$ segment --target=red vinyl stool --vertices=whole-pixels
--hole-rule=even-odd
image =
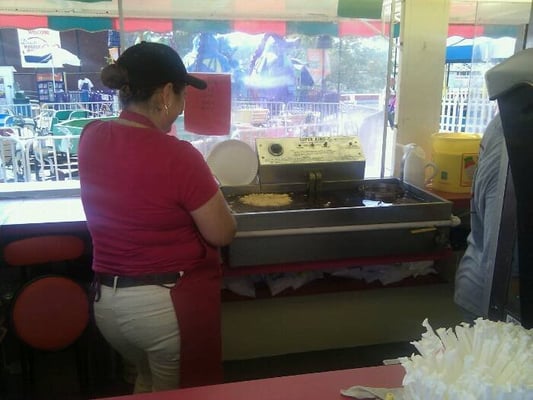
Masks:
[[[33,265],[74,260],[82,256],[84,249],[84,242],[79,237],[68,235],[48,235],[21,239],[9,243],[3,248],[4,259],[8,265],[13,266],[29,267]]]
[[[76,282],[64,276],[54,276],[50,275],[36,278],[25,284],[18,292],[13,300],[11,312],[11,320],[15,334],[26,344],[35,349],[50,351],[56,351],[61,350],[73,344],[83,333],[89,322],[89,301],[86,291]]]
[[[33,278],[25,282],[15,295],[11,304],[11,323],[14,334],[22,343],[21,359],[24,377],[32,382],[34,376],[31,350],[56,351],[65,349],[77,343],[84,333],[89,323],[89,300],[86,290],[74,280],[66,276],[46,273],[39,276],[39,269],[49,264],[74,261],[82,256],[84,251],[84,243],[79,237],[67,235],[50,235],[23,239],[8,243],[4,248],[4,259],[9,266],[31,269]],[[81,351],[76,345],[78,373],[81,391],[86,390],[86,363],[82,363],[80,354],[86,353],[87,349]]]

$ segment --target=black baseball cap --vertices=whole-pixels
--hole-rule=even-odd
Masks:
[[[204,89],[208,86],[205,81],[195,77],[187,72],[182,60],[177,52],[169,46],[160,43],[148,42],[144,41],[126,49],[121,56],[117,59],[116,63],[127,70],[128,74],[129,84],[135,87],[150,87],[171,82],[181,82],[199,89]]]

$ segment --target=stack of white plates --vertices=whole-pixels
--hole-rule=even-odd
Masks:
[[[208,164],[221,186],[236,186],[251,184],[257,176],[258,166],[258,160],[257,155],[253,149],[246,143],[239,140],[231,139],[222,142],[216,145],[211,151],[206,159]]]

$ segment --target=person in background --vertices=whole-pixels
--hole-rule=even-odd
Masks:
[[[94,85],[91,80],[87,77],[85,77],[78,80],[78,90],[83,91],[91,91],[94,86]]]
[[[467,238],[467,247],[456,272],[454,301],[462,310],[466,322],[471,322],[478,317],[488,317],[484,302],[488,297],[487,290],[491,290],[491,285],[488,285],[489,273],[493,269],[495,250],[497,244],[501,213],[507,173],[508,160],[502,124],[499,114],[488,124],[480,144],[478,164],[473,179],[470,222],[471,230]]]
[[[92,81],[89,78],[85,77],[78,80],[78,89],[80,92],[80,100],[83,102],[88,102],[90,101],[89,94],[92,89],[93,89],[94,85]]]
[[[389,126],[391,129],[395,128],[395,117],[396,99],[396,95],[395,93],[391,93],[388,103],[387,108],[387,118]]]
[[[393,129],[395,128],[395,120],[396,100],[396,96],[397,98],[395,87],[395,78],[391,77],[389,82],[390,86],[390,95],[387,106],[387,120],[390,128]]]
[[[188,74],[179,55],[171,48],[162,44],[142,42],[129,48],[113,63],[102,69],[101,78],[104,85],[112,89],[118,89],[123,111],[117,120],[92,122],[83,129],[79,146],[79,170],[82,200],[93,245],[93,264],[95,293],[94,314],[97,326],[106,339],[126,360],[138,368],[134,392],[169,390],[179,387],[221,382],[220,298],[221,268],[218,247],[230,244],[236,232],[236,222],[203,156],[189,143],[167,134],[176,119],[183,111],[187,90],[205,89],[206,82]]]

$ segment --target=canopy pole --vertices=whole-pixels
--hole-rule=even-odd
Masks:
[[[56,90],[55,73],[55,69],[53,59],[52,62],[51,68],[52,72],[52,76],[53,90],[54,98],[55,96]],[[55,97],[53,101],[55,102]]]
[[[123,4],[123,0],[118,0],[119,25],[120,46],[120,54],[118,55],[121,55],[125,49],[125,32],[124,21]]]
[[[533,48],[533,3],[532,1],[531,7],[529,21],[527,28],[526,43],[524,48]]]
[[[392,0],[390,6],[389,31],[389,48],[387,62],[387,75],[386,79],[385,102],[384,107],[383,130],[381,149],[381,156],[380,177],[383,178],[385,174],[386,162],[386,156],[388,137],[388,120],[387,109],[389,100],[392,94],[391,87],[391,78],[394,72],[393,69],[393,52],[395,51],[394,36],[394,30],[396,7],[396,0]]]

